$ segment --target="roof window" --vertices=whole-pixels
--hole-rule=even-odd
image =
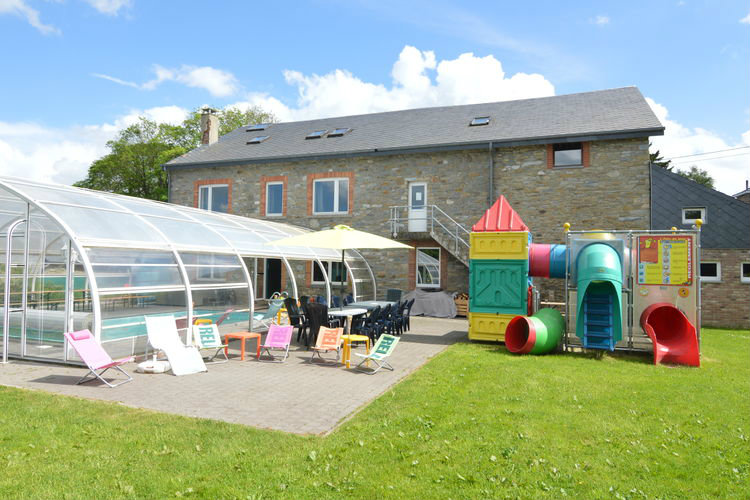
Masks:
[[[269,136],[265,135],[261,136],[257,136],[247,142],[247,144],[258,144],[263,142],[269,138]]]
[[[351,131],[351,128],[336,128],[328,134],[328,137],[339,137],[344,135]]]
[[[246,132],[257,131],[259,131],[267,129],[272,124],[268,123],[259,123],[250,125],[246,128]]]
[[[476,117],[471,121],[469,126],[479,126],[488,125],[490,121],[490,117],[489,116],[485,116],[483,117]]]
[[[317,139],[322,137],[329,131],[327,130],[320,130],[312,132],[306,136],[306,139]]]

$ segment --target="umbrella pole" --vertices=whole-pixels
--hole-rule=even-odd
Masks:
[[[344,295],[346,271],[345,262],[345,249],[342,249],[342,256],[341,279],[341,289],[340,304],[340,308],[343,309],[344,301]]]

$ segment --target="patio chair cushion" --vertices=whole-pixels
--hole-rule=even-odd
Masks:
[[[91,333],[87,330],[80,330],[82,331],[78,331],[70,333],[70,337],[74,340],[83,340],[87,339],[91,337]]]

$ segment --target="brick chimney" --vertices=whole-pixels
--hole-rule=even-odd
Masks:
[[[201,130],[201,144],[206,145],[210,145],[216,143],[219,137],[219,122],[217,114],[216,116],[217,110],[207,107],[202,109],[200,124]]]

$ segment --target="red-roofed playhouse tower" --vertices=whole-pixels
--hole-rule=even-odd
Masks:
[[[694,230],[654,231],[569,231],[570,224],[565,225],[566,244],[533,244],[529,229],[504,196],[500,197],[472,227],[470,238],[469,339],[504,342],[510,352],[540,354],[553,351],[562,343],[563,350],[573,347],[609,350],[653,350],[655,363],[666,362],[699,366],[698,332],[693,323],[698,323],[699,283],[694,271],[699,251],[700,223]],[[531,277],[566,279],[565,321],[557,308],[538,309]]]

